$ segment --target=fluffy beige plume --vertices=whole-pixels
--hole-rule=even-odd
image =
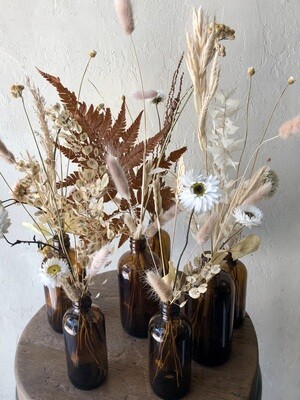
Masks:
[[[265,173],[267,168],[267,166],[262,166],[249,180],[245,181],[243,185],[240,184],[234,196],[234,198],[231,203],[231,206],[232,210],[237,206],[241,205],[250,195],[258,186],[261,182],[261,180]]]
[[[146,272],[146,279],[148,283],[157,295],[161,301],[165,303],[173,301],[172,300],[173,295],[172,288],[167,284],[166,284],[162,277],[153,271],[152,272],[151,270]]]
[[[291,136],[300,133],[300,116],[299,116],[285,122],[279,129],[279,134],[282,139],[287,139]]]
[[[39,134],[41,141],[46,153],[47,157],[47,165],[49,165],[48,171],[48,175],[50,175],[52,183],[54,181],[55,186],[55,171],[54,148],[54,144],[49,127],[47,121],[46,102],[44,98],[41,94],[39,89],[32,84],[29,78],[27,78],[26,83],[29,89],[33,96],[36,106],[36,112],[39,120],[40,126],[42,133],[42,135]]]
[[[0,138],[0,157],[4,159],[6,161],[11,164],[14,164],[16,161],[14,156],[7,148],[4,143],[3,143]]]
[[[210,237],[215,227],[215,225],[218,219],[218,214],[216,213],[212,213],[207,219],[206,221],[197,233],[196,236],[196,241],[200,244],[204,244]]]
[[[91,266],[86,271],[88,276],[92,277],[95,276],[100,273],[100,268],[104,268],[108,266],[111,262],[111,259],[109,258],[111,254],[111,250],[109,246],[110,245],[104,245],[94,256],[92,260]]]
[[[146,236],[149,238],[155,235],[157,232],[159,228],[158,226],[162,227],[165,224],[172,219],[176,217],[176,216],[180,211],[177,205],[175,203],[170,209],[165,212],[159,219],[159,222],[156,218],[154,222],[150,224],[146,230]]]
[[[209,19],[204,13],[202,9],[193,12],[193,28],[192,33],[187,35],[187,41],[188,49],[187,62],[189,73],[193,83],[194,91],[194,101],[196,110],[198,114],[198,137],[200,148],[206,153],[206,134],[205,130],[208,107],[210,102],[214,95],[218,84],[220,71],[217,62],[218,56],[215,45],[218,38],[215,29],[215,22],[209,23]],[[211,69],[208,68],[211,63]]]
[[[149,90],[141,91],[143,90],[138,90],[134,92],[133,91],[132,95],[135,99],[142,100],[147,99],[151,99],[156,97],[158,93],[156,90]]]
[[[270,193],[272,192],[273,187],[271,182],[269,181],[264,184],[251,194],[250,195],[250,196],[245,199],[242,204],[245,205],[249,205],[254,204],[258,202],[264,198],[270,197]]]
[[[76,289],[71,285],[66,277],[62,276],[60,279],[60,281],[62,285],[64,290],[69,298],[72,302],[76,302],[79,301],[80,297],[80,295]]]
[[[127,180],[124,171],[117,158],[113,156],[113,155],[109,153],[106,158],[107,167],[111,177],[115,185],[118,192],[122,197],[128,201],[130,200],[130,194]]]
[[[126,33],[130,35],[134,30],[135,29],[134,22],[132,5],[130,0],[114,0],[115,7],[118,18],[125,32]]]

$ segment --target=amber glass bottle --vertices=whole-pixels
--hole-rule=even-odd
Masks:
[[[133,336],[143,338],[148,336],[148,324],[150,319],[157,311],[160,303],[151,295],[150,290],[145,281],[145,271],[151,269],[160,268],[160,259],[153,253],[151,254],[146,245],[146,240],[143,236],[140,240],[130,239],[130,250],[121,256],[118,265],[118,275],[119,285],[121,321],[124,331]]]
[[[65,293],[63,288],[59,287],[53,288],[44,286],[45,301],[46,306],[47,318],[50,325],[55,331],[59,333],[63,333],[62,324],[63,317],[66,311],[71,307],[72,303]],[[64,237],[64,245],[65,249],[62,249],[61,243],[58,237],[56,236],[53,237],[53,245],[58,251],[56,252],[51,250],[51,257],[63,258],[62,254],[65,250],[72,253],[73,249],[70,248],[70,240],[67,234]],[[42,261],[45,262],[47,258]]]
[[[193,359],[198,363],[209,366],[220,365],[226,362],[230,356],[232,342],[234,311],[235,287],[232,279],[227,272],[221,270],[218,274],[209,281],[206,293],[197,299],[188,298],[186,306],[187,314],[191,322],[193,333]]]
[[[160,233],[158,232],[152,237],[149,240],[149,244],[151,248],[152,251],[160,257],[161,261],[163,261],[163,274],[166,275],[169,271],[169,263],[168,265],[170,258],[170,237],[168,233],[168,232],[161,228]],[[160,236],[161,238],[161,245],[160,242]]]
[[[67,362],[68,375],[71,382],[75,387],[84,390],[88,390],[93,389],[101,385],[107,376],[108,367],[108,363],[106,342],[105,321],[104,316],[97,305],[92,304],[91,299],[89,295],[85,295],[68,310],[65,315],[63,321],[63,329]]]
[[[247,269],[245,265],[239,260],[233,261],[230,253],[223,262],[222,265],[222,269],[229,273],[235,285],[235,300],[234,323],[234,328],[238,328],[242,324],[245,317],[246,300],[247,284]]]
[[[192,336],[191,325],[187,318],[179,313],[179,306],[174,304],[162,304],[161,311],[151,318],[149,325],[149,378],[151,386],[155,394],[161,398],[167,400],[180,399],[188,392],[191,382]]]

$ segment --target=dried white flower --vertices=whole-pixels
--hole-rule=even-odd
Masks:
[[[233,215],[237,222],[240,224],[249,228],[260,225],[263,215],[262,211],[258,208],[252,205],[242,205],[237,207],[236,207],[234,211],[233,210]]]
[[[61,287],[62,285],[61,278],[69,276],[70,274],[69,268],[67,263],[65,260],[54,257],[43,262],[40,268],[40,276],[43,284],[50,288]]]
[[[193,175],[193,171],[191,170],[181,177],[182,189],[181,193],[179,195],[179,199],[182,204],[186,209],[195,211],[195,213],[203,213],[212,209],[213,204],[219,204],[221,195],[219,189],[219,179],[216,177],[211,175],[207,177],[203,175],[199,175],[196,179]]]

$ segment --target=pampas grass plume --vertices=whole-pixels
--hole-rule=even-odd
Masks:
[[[96,276],[99,272],[100,268],[104,268],[108,266],[111,262],[109,258],[111,251],[109,247],[109,245],[104,245],[94,256],[90,268],[87,268],[87,275],[91,277]]]
[[[146,272],[146,279],[148,283],[157,295],[161,301],[165,303],[173,301],[172,300],[172,294],[173,296],[172,288],[167,284],[165,282],[158,274],[151,270]]]
[[[200,244],[204,244],[210,237],[217,221],[218,217],[219,216],[215,213],[212,213],[200,229],[196,235],[196,241]]]
[[[14,156],[7,148],[4,143],[3,143],[0,138],[0,157],[4,159],[6,161],[11,164],[14,164],[16,161]]]
[[[264,198],[266,198],[270,197],[270,193],[272,192],[273,187],[271,182],[269,181],[268,181],[254,192],[247,198],[243,201],[242,205],[250,205],[254,204],[258,202]]]
[[[279,129],[279,134],[281,138],[285,140],[289,138],[291,136],[300,133],[300,116],[299,116],[285,122]]]
[[[143,90],[138,90],[132,93],[132,97],[139,100],[150,99],[155,98],[157,96],[158,92],[154,90],[149,90],[141,91]]]
[[[117,158],[113,156],[113,155],[109,153],[106,158],[107,167],[109,172],[118,192],[122,197],[128,201],[130,200],[130,196],[128,184],[124,171],[121,166]]]
[[[126,34],[130,35],[134,30],[135,29],[134,22],[132,5],[130,0],[114,0],[115,7],[118,18]]]

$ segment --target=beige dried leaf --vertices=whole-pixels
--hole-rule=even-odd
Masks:
[[[169,270],[168,274],[167,274],[162,278],[164,281],[166,283],[171,286],[175,280],[176,273],[176,269],[172,261],[169,261]]]
[[[210,261],[211,266],[212,265],[216,265],[220,264],[220,263],[228,254],[228,252],[226,251],[219,251],[217,252],[216,252]]]
[[[252,234],[247,237],[239,242],[235,244],[231,247],[230,252],[234,261],[246,255],[254,252],[259,248],[261,241],[259,237],[255,235]]]

